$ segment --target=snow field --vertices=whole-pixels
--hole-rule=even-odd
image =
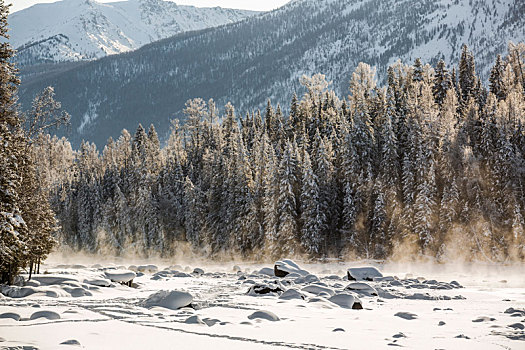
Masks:
[[[525,331],[520,327],[525,324],[525,287],[505,287],[491,281],[476,280],[480,285],[462,287],[460,275],[457,282],[441,277],[435,280],[382,272],[385,277],[370,281],[349,281],[341,265],[308,265],[304,270],[314,271],[319,280],[305,281],[304,276],[287,275],[283,279],[257,273],[262,266],[238,264],[239,269],[209,266],[194,273],[159,268],[156,273],[138,272],[131,287],[112,281],[109,287],[99,287],[90,291],[92,295],[75,297],[66,291],[77,282],[81,289],[85,281],[95,281],[118,269],[100,267],[86,268],[46,268],[52,274],[35,276],[34,280],[40,283],[35,293],[15,298],[7,296],[0,298],[0,348],[28,346],[38,349],[77,347],[88,349],[141,349],[148,348],[171,349],[206,349],[210,347],[221,349],[295,348],[302,349],[361,349],[365,346],[376,349],[398,346],[415,349],[519,349],[525,347]],[[248,293],[256,285],[273,287],[266,294]],[[47,288],[65,291],[54,297],[40,291]],[[351,309],[357,299],[362,303],[363,310]],[[43,316],[35,318],[35,312]]]

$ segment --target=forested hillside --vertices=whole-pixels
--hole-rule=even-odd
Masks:
[[[54,86],[58,98],[72,115],[72,128],[69,138],[77,148],[83,139],[95,142],[100,148],[110,136],[116,139],[123,128],[134,129],[139,122],[148,125],[152,122],[162,131],[159,136],[163,142],[166,138],[170,119],[184,117],[182,112],[186,100],[199,97],[206,100],[213,98],[221,108],[230,100],[241,113],[263,108],[268,98],[287,108],[293,93],[300,91],[299,79],[303,74],[312,75],[322,71],[333,83],[333,89],[341,97],[347,93],[349,80],[358,63],[363,62],[377,67],[379,80],[386,82],[387,67],[399,59],[409,63],[420,57],[426,62],[435,64],[441,59],[457,65],[462,44],[468,44],[477,58],[478,73],[486,83],[490,69],[497,54],[504,54],[509,42],[521,42],[525,40],[525,25],[523,0],[427,0],[423,1],[403,0],[296,0],[275,11],[250,18],[241,22],[203,31],[182,34],[157,42],[131,53],[109,57],[73,68],[69,65],[50,67],[51,71],[22,73],[21,101],[28,107],[34,95],[47,86]]]
[[[215,102],[196,99],[187,102],[184,111],[187,123],[182,125],[174,121],[167,145],[161,148],[157,132],[153,126],[147,131],[140,125],[133,135],[124,130],[118,140],[110,140],[100,153],[93,143],[83,142],[78,151],[73,151],[67,140],[43,135],[38,141],[41,176],[52,190],[52,202],[61,224],[60,241],[74,250],[169,256],[189,244],[196,254],[214,257],[236,255],[263,260],[301,254],[312,257],[416,258],[425,257],[442,260],[457,258],[505,261],[525,258],[525,171],[525,45],[510,45],[507,56],[494,58],[488,86],[484,86],[476,72],[474,56],[465,45],[461,51],[458,69],[451,69],[441,60],[433,67],[417,60],[411,65],[395,64],[389,67],[387,84],[378,87],[374,70],[367,64],[360,63],[352,76],[347,97],[336,94],[324,75],[301,78],[304,95],[290,99],[289,114],[269,102],[265,110],[239,116],[229,103],[219,115]]]

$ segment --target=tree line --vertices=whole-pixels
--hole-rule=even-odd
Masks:
[[[162,146],[154,126],[147,131],[140,125],[132,136],[126,129],[117,140],[110,139],[100,153],[92,143],[84,142],[76,152],[66,139],[41,134],[36,141],[36,157],[42,180],[50,190],[51,202],[60,223],[59,241],[74,250],[117,254],[170,255],[188,247],[196,253],[211,257],[234,256],[262,260],[294,255],[307,257],[414,258],[445,260],[458,257],[492,261],[523,260],[525,253],[524,219],[525,211],[525,44],[510,44],[506,57],[496,56],[487,87],[476,74],[475,59],[467,46],[463,46],[458,67],[449,68],[443,60],[432,66],[417,60],[410,66],[397,62],[389,67],[386,86],[378,86],[373,68],[363,63],[358,65],[350,81],[348,97],[338,97],[322,74],[301,78],[304,95],[294,95],[287,111],[268,102],[266,109],[239,116],[230,103],[220,111],[212,100],[193,99],[186,103],[184,126],[174,121],[169,138]]]
[[[69,115],[61,110],[61,105],[54,100],[52,87],[44,90],[35,100],[30,111],[21,114],[17,101],[17,93],[19,83],[18,72],[12,61],[14,52],[9,45],[7,21],[9,5],[0,0],[0,92],[0,283],[12,284],[21,269],[28,269],[30,279],[33,272],[39,272],[41,262],[51,251],[56,243],[54,234],[60,229],[49,201],[49,191],[44,187],[39,174],[38,163],[35,158],[37,146],[34,142],[36,135],[49,131],[49,129],[69,122]]]

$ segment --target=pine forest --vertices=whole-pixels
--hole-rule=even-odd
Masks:
[[[321,74],[301,77],[302,90],[296,93],[288,106],[273,105],[269,100],[265,111],[238,112],[230,103],[219,109],[212,100],[193,99],[186,103],[184,122],[173,121],[169,140],[160,140],[153,125],[147,130],[140,124],[133,134],[125,130],[117,140],[109,139],[102,151],[86,141],[75,151],[67,140],[41,133],[33,137],[30,155],[42,189],[46,191],[60,227],[55,238],[68,249],[90,253],[137,254],[144,256],[169,256],[189,253],[217,259],[238,256],[257,261],[293,256],[315,259],[332,258],[402,259],[512,261],[524,260],[525,250],[525,44],[509,44],[508,55],[494,57],[494,66],[486,83],[476,75],[475,59],[467,46],[463,46],[458,67],[449,67],[441,60],[434,67],[417,60],[407,65],[398,61],[389,67],[386,86],[378,86],[374,68],[364,63],[358,65],[349,83],[348,96],[337,96],[331,89],[331,83]],[[58,113],[51,88],[35,98],[31,115]]]

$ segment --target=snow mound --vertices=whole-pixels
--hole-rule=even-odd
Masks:
[[[376,268],[374,267],[358,267],[356,268],[350,268],[347,270],[347,274],[348,280],[353,281],[364,280],[368,281],[372,281],[375,279],[373,278],[383,277],[382,273]]]
[[[192,272],[193,274],[202,275],[204,274],[204,270],[201,268],[194,268],[193,272]]]
[[[86,279],[85,278],[84,283],[87,284],[100,287],[109,287],[111,286],[111,282],[109,279],[101,278],[99,279]]]
[[[92,296],[92,293],[83,288],[79,287],[75,288],[71,288],[65,287],[64,290],[69,293],[72,297],[76,298],[86,296]]]
[[[296,299],[303,300],[306,298],[304,294],[303,294],[299,291],[295,289],[291,288],[282,293],[279,299],[284,300],[292,300]]]
[[[34,280],[40,283],[40,285],[58,285],[62,284],[66,282],[79,282],[75,278],[61,275],[37,275],[32,277],[33,279]]]
[[[20,315],[15,313],[7,312],[8,313],[4,313],[0,314],[0,319],[12,319],[16,321],[20,321],[21,317]]]
[[[107,271],[105,272],[106,278],[112,281],[112,282],[123,283],[128,283],[130,282],[137,276],[135,272],[128,270],[110,270],[112,271]]]
[[[310,285],[305,287],[301,289],[301,291],[310,293],[315,295],[319,295],[323,293],[326,293],[330,297],[335,295],[335,291],[331,288],[322,286],[321,285],[317,285],[313,284],[315,285]]]
[[[261,311],[257,311],[248,316],[249,319],[251,320],[258,319],[262,319],[270,321],[280,321],[280,318],[272,312],[260,310]]]
[[[353,282],[355,283],[350,283],[346,288],[345,286],[345,290],[358,292],[356,293],[366,295],[378,296],[378,293],[376,289],[369,285],[365,283],[361,282]]]
[[[158,267],[154,265],[142,265],[137,267],[137,271],[145,273],[154,273],[158,271]]]
[[[299,284],[309,284],[317,282],[320,282],[320,280],[317,276],[312,274],[308,274],[308,275],[295,278],[294,283]],[[290,276],[289,274],[287,277]]]
[[[296,273],[302,276],[305,276],[309,274],[308,272],[300,268],[294,261],[287,259],[281,261],[277,261],[274,265],[274,273],[276,277],[285,277],[289,274],[294,273]]]
[[[343,308],[353,309],[355,302],[356,304],[356,300],[355,296],[349,294],[343,293],[339,294],[337,294],[329,298],[328,300],[333,303]]]
[[[186,292],[176,291],[170,291],[162,290],[158,292],[151,295],[143,302],[143,306],[149,308],[157,306],[173,310],[176,310],[188,306],[192,303],[193,299],[192,295]]]
[[[37,293],[37,287],[25,287],[9,286],[5,286],[1,288],[1,293],[6,296],[12,298],[23,298],[33,294]]]
[[[51,311],[39,311],[34,313],[30,316],[30,320],[35,320],[40,318],[44,318],[50,320],[57,320],[61,318],[59,314],[55,312]]]
[[[410,320],[417,319],[417,315],[409,312],[399,312],[394,315],[395,316],[402,318],[406,320]]]

